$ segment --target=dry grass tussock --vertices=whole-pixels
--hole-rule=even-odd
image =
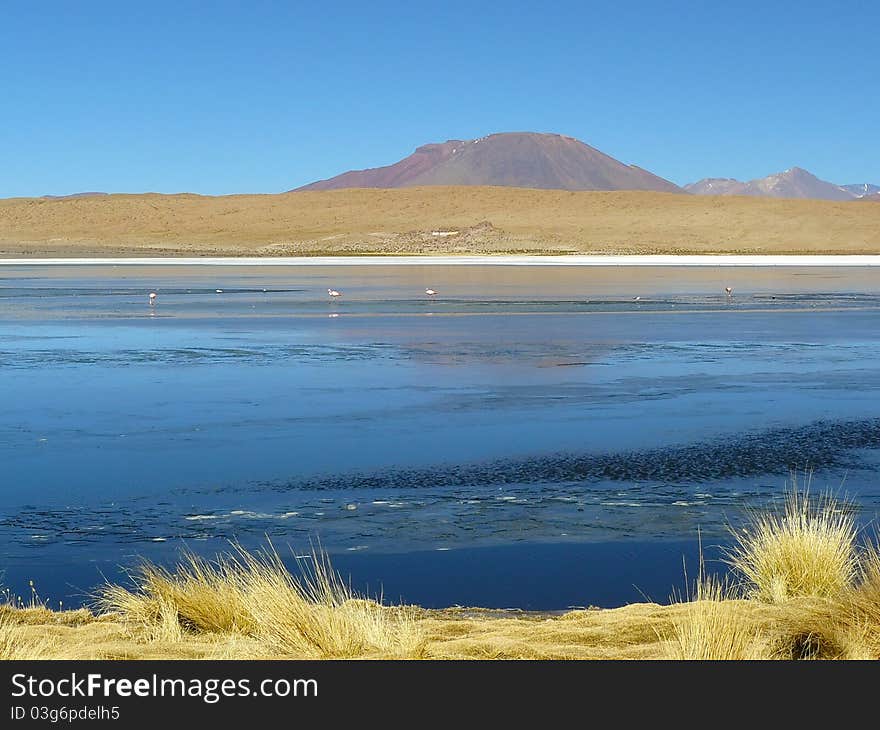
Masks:
[[[853,615],[842,596],[831,598],[795,598],[776,606],[775,618],[768,632],[769,658],[788,660],[850,660],[877,659],[880,655],[876,648],[872,648],[870,638],[870,627]]]
[[[133,575],[134,589],[108,583],[99,590],[97,605],[102,612],[117,614],[139,634],[163,641],[179,641],[185,633],[212,633],[246,637],[263,645],[263,651],[281,656],[329,658],[383,656],[415,659],[421,655],[423,642],[410,610],[403,607],[388,607],[355,593],[332,568],[324,553],[313,551],[311,562],[300,562],[301,575],[292,574],[272,546],[254,553],[239,549],[212,562],[187,554],[173,571],[145,563]]]
[[[859,577],[857,582],[844,596],[841,603],[849,618],[848,623],[860,632],[864,642],[874,656],[880,656],[880,547],[875,540],[861,554],[859,564]]]
[[[705,579],[694,599],[681,605],[684,610],[672,624],[672,632],[664,637],[665,658],[679,660],[846,660],[877,659],[880,653],[871,643],[866,624],[856,621],[839,599],[815,598],[793,598],[783,604],[771,604],[742,598],[736,589],[710,577]]]
[[[782,510],[755,512],[746,526],[732,531],[735,543],[728,553],[728,560],[734,570],[747,584],[750,598],[770,603],[781,603],[793,597],[805,596],[831,598],[840,596],[851,587],[859,573],[859,562],[856,548],[857,530],[853,511],[844,503],[827,494],[812,498],[807,489],[800,491],[795,482],[787,495]]]
[[[733,587],[705,575],[702,566],[695,595],[666,645],[671,659],[858,659],[877,658],[880,644],[880,609],[874,601],[880,598],[880,558],[875,547],[860,555],[857,546],[858,533],[852,508],[827,493],[814,498],[794,480],[780,510],[753,513],[746,527],[732,531],[735,540],[727,559],[741,582]]]

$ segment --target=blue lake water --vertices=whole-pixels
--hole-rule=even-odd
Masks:
[[[18,593],[32,578],[44,596],[76,603],[100,580],[142,557],[169,562],[183,547],[212,556],[232,539],[255,546],[266,540],[302,553],[317,539],[356,583],[384,588],[386,596],[437,606],[462,603],[547,609],[664,597],[683,584],[682,555],[695,559],[698,530],[710,551],[748,509],[778,502],[792,472],[812,472],[812,488],[846,494],[869,525],[880,506],[880,273],[867,269],[733,269],[452,266],[299,267],[0,266],[0,546],[6,585]],[[334,302],[326,296],[328,286],[343,292]],[[156,307],[147,305],[148,291],[158,292]]]

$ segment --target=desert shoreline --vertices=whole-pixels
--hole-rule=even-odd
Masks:
[[[604,192],[470,186],[366,189],[260,195],[206,196],[179,194],[112,195],[53,200],[30,198],[0,200],[0,258],[126,257],[257,257],[271,259],[291,257],[504,256],[544,257],[650,255],[877,255],[880,251],[880,205],[864,202],[773,198],[721,197],[630,191]]]
[[[0,258],[0,266],[289,266],[561,266],[614,267],[636,266],[653,267],[669,266],[676,267],[873,267],[880,266],[880,255],[852,255],[840,254],[806,255],[785,254],[779,255],[607,255],[592,255],[409,255],[403,256],[383,255],[267,257],[176,257],[104,257]]]

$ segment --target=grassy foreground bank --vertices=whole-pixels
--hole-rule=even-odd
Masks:
[[[272,547],[252,554],[240,549],[212,561],[186,555],[172,571],[146,563],[132,574],[132,586],[107,584],[97,592],[92,610],[52,611],[44,606],[9,603],[0,607],[0,659],[76,658],[109,659],[366,658],[447,659],[880,659],[880,551],[875,544],[859,545],[853,514],[831,498],[813,499],[794,490],[781,512],[756,514],[746,529],[734,532],[735,545],[728,557],[741,583],[730,585],[701,573],[690,595],[669,605],[635,604],[616,609],[577,610],[561,615],[456,608],[436,611],[409,606],[390,606],[356,595],[319,553],[299,575],[291,574]]]

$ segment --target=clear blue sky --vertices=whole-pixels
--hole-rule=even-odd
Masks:
[[[570,134],[625,162],[634,163],[681,184],[706,176],[760,177],[798,164],[835,183],[880,182],[880,4],[873,2],[610,2],[505,3],[333,2],[106,2],[5,2],[0,23],[0,197],[95,190],[219,193],[281,191],[349,169],[390,164],[425,142],[477,137],[499,131],[540,131]]]

